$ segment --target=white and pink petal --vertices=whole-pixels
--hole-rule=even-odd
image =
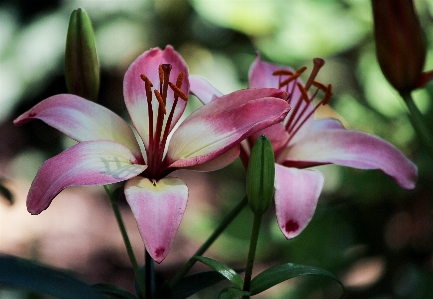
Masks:
[[[277,220],[280,228],[282,232],[287,239],[293,238],[300,234],[305,228],[313,217],[321,191],[323,186],[324,180],[323,176],[320,172],[312,170],[307,170],[285,167],[276,163],[275,168],[275,200]]]
[[[284,165],[290,165],[298,163],[304,163],[309,165],[336,164],[361,169],[378,169],[390,176],[402,187],[406,189],[414,189],[417,178],[417,167],[408,159],[395,147],[391,144],[375,136],[356,131],[339,129],[335,130],[329,130],[313,131],[305,138],[291,147],[287,152],[284,161]]]
[[[112,141],[107,141],[84,141],[47,160],[40,168],[31,186],[27,199],[27,209],[32,214],[38,214],[47,208],[55,196],[67,187],[85,185],[105,185],[127,180],[138,175],[146,169],[147,165],[140,165],[130,150],[123,145]]]
[[[208,81],[204,78],[199,76],[193,75],[192,74],[189,78],[190,82],[190,93],[194,95],[204,104],[206,104],[224,95],[223,94],[218,90]]]
[[[192,113],[177,129],[174,133],[170,141],[167,154],[167,163],[169,167],[187,167],[204,163],[216,158],[238,144],[246,137],[256,132],[281,121],[288,112],[290,108],[284,99],[286,95],[284,92],[274,89],[248,89],[235,92],[217,99],[201,107]]]
[[[32,120],[38,119],[43,121],[52,127],[57,129],[78,142],[96,140],[111,140],[120,143],[129,148],[136,158],[141,157],[141,152],[131,127],[120,117],[109,109],[75,95],[69,94],[60,94],[48,98],[42,101],[16,119],[13,124],[19,125],[24,124]]]
[[[175,84],[178,76],[181,72],[184,74],[183,83],[181,89],[187,96],[189,92],[188,67],[182,58],[171,46],[167,46],[164,51],[158,48],[154,48],[144,53],[140,56],[131,64],[126,73],[124,79],[124,95],[125,103],[134,126],[143,140],[145,147],[148,148],[149,138],[149,115],[145,84],[141,78],[142,73],[154,84],[153,89],[159,90],[160,79],[159,78],[159,66],[162,64],[170,64],[172,68],[170,74],[170,82]],[[170,129],[173,128],[185,109],[186,101],[179,100],[176,107]],[[166,104],[167,113],[164,117],[167,118],[174,102],[174,93],[169,87]],[[152,108],[154,112],[153,123],[153,131],[156,126],[157,113],[159,104],[152,90]]]
[[[144,243],[147,251],[156,262],[161,263],[169,253],[172,243],[181,221],[187,204],[188,193],[188,189],[186,185],[181,179],[172,177],[167,177],[155,182],[143,177],[136,177],[127,181],[125,185],[125,196],[130,207],[137,222],[138,228]]]

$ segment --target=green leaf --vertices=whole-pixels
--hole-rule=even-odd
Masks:
[[[237,272],[225,264],[216,260],[207,257],[201,256],[195,256],[194,258],[212,268],[218,272],[226,278],[235,285],[238,289],[242,289],[243,287],[243,281],[242,279]]]
[[[89,285],[70,274],[62,271],[44,266],[29,260],[7,255],[0,255],[0,285],[13,288],[23,289],[64,299],[107,299],[107,297]]]
[[[247,296],[251,294],[250,293],[236,288],[230,287],[231,288],[226,288],[221,291],[218,297],[218,299],[237,299],[243,296]]]
[[[207,272],[203,272],[187,276],[183,278],[176,284],[170,289],[170,287],[167,283],[157,288],[155,294],[155,298],[162,299],[183,299],[187,298],[196,293],[224,279],[224,278],[219,272],[213,271],[209,271]]]
[[[13,194],[11,193],[9,189],[5,187],[1,181],[0,182],[0,195],[4,197],[8,202],[8,203],[12,205],[14,202]]]
[[[264,291],[286,280],[296,277],[308,275],[317,275],[327,277],[332,279],[341,285],[342,289],[340,296],[340,299],[343,295],[345,290],[343,284],[331,273],[323,269],[318,268],[310,266],[299,265],[288,263],[287,264],[277,265],[270,268],[264,271],[259,274],[251,281],[251,285],[250,289],[251,295],[255,295]]]
[[[101,283],[99,284],[95,284],[91,287],[97,290],[101,293],[108,295],[112,298],[127,299],[137,299],[137,297],[125,290],[121,288],[114,285]]]

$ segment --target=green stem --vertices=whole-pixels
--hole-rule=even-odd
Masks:
[[[252,231],[248,256],[246,270],[245,274],[243,291],[245,291],[249,292],[250,288],[252,273],[255,257],[256,250],[261,223],[263,214],[257,213],[255,213],[254,216],[253,226]],[[243,296],[244,299],[246,299],[250,298],[250,296]]]
[[[146,249],[145,254],[145,273],[146,281],[145,279],[146,287],[145,285],[146,294],[144,298],[149,299],[153,298],[153,296],[155,289],[155,278],[154,265],[154,261],[152,257],[150,255]]]
[[[114,193],[111,192],[109,186],[104,185],[105,190],[110,200],[111,205],[121,232],[127,252],[135,274],[138,284],[140,290],[142,295],[145,294],[145,288],[144,281],[140,273],[138,264],[133,251],[126,229],[124,224],[122,218]]]
[[[412,97],[410,93],[402,94],[401,95],[409,110],[409,118],[416,132],[421,140],[433,156],[433,141],[431,132],[427,128],[424,121],[424,117],[414,102]]]
[[[195,256],[199,256],[203,255],[206,251],[220,235],[247,204],[247,196],[222,220],[222,221],[209,238],[202,245],[187,262],[179,271],[173,279],[171,280],[170,285],[172,287],[177,283],[178,283],[180,279],[184,277],[188,271],[192,268],[196,261],[193,257]]]

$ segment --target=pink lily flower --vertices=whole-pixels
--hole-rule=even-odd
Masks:
[[[308,168],[327,164],[336,164],[361,169],[379,169],[391,177],[402,187],[406,189],[414,189],[417,176],[417,167],[410,161],[396,148],[389,143],[377,137],[364,133],[352,130],[346,130],[337,119],[314,119],[315,111],[322,105],[327,104],[332,93],[330,85],[326,86],[313,80],[324,63],[322,59],[314,59],[314,68],[306,84],[301,83],[298,78],[305,68],[295,72],[289,68],[263,62],[258,55],[250,68],[249,77],[249,88],[266,87],[273,87],[280,88],[289,93],[288,101],[292,109],[283,121],[251,135],[246,142],[241,144],[241,160],[247,166],[249,153],[253,142],[262,134],[266,135],[271,141],[274,151],[276,161],[275,170],[275,200],[277,221],[282,232],[287,239],[293,238],[303,231],[313,216],[324,181],[323,175],[316,170]],[[222,94],[207,81],[199,77],[190,76],[191,92],[201,99],[208,99],[219,100]],[[315,105],[313,101],[319,90],[323,90],[325,94],[322,100]],[[310,96],[307,91],[312,85],[318,89]]]
[[[14,123],[19,125],[38,118],[69,136],[79,143],[45,162],[38,171],[28,194],[27,207],[30,214],[38,214],[47,208],[55,196],[66,187],[78,185],[103,185],[126,181],[124,188],[125,196],[137,221],[139,230],[147,250],[154,260],[159,263],[166,257],[185,211],[189,189],[181,179],[169,175],[175,170],[181,168],[206,171],[217,169],[230,164],[239,154],[238,144],[248,135],[283,120],[290,108],[286,101],[287,93],[277,89],[253,89],[234,92],[196,110],[179,125],[179,120],[184,111],[189,92],[188,68],[182,58],[170,45],[164,50],[154,48],[144,53],[133,62],[125,74],[124,83],[124,95],[125,103],[137,135],[127,122],[103,106],[71,94],[56,95],[44,100],[17,118]],[[264,101],[269,109],[262,109]],[[152,82],[157,84],[154,90]]]

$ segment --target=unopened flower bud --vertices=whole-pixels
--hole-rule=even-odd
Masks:
[[[255,214],[263,214],[268,208],[273,198],[274,190],[275,164],[273,149],[269,139],[262,135],[256,141],[251,151],[250,158],[248,163],[246,183],[247,185],[247,193],[249,205]]]
[[[374,27],[374,32],[377,56],[382,72],[388,81],[395,89],[401,93],[406,93],[420,86],[419,82],[423,69],[426,57],[426,44],[419,20],[416,13],[412,0],[372,0]]]
[[[100,69],[93,28],[89,17],[85,11],[79,8],[73,11],[70,18],[67,36],[65,56],[65,75],[67,88],[69,93],[75,94],[92,101],[96,101],[99,89],[100,73]]]

